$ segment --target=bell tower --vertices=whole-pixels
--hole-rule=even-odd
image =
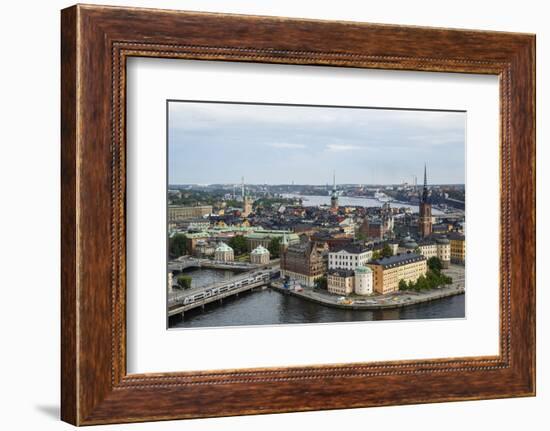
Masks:
[[[424,176],[424,184],[419,207],[419,231],[420,237],[424,238],[432,234],[432,207],[429,201],[428,189],[427,184],[427,169],[425,163]]]

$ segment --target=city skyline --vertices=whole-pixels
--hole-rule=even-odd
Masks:
[[[421,181],[424,164],[429,166],[429,184],[464,184],[466,112],[453,111],[429,111],[342,107],[320,107],[289,105],[236,104],[170,101],[168,106],[169,114],[168,128],[169,184],[174,185],[238,184],[244,173],[247,184],[262,185],[324,185],[332,183],[332,175],[335,170],[338,184],[384,185],[391,184],[414,183],[414,177]]]

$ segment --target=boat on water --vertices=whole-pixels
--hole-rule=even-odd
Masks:
[[[391,198],[383,192],[377,191],[374,194],[374,198],[378,200],[380,202],[390,202],[391,200]]]

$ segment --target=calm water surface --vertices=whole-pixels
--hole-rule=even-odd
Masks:
[[[282,324],[299,323],[323,323],[369,321],[411,319],[424,319],[463,318],[465,314],[465,295],[460,295],[397,309],[369,311],[345,310],[328,307],[288,295],[283,294],[268,288],[263,288],[224,300],[223,304],[213,303],[206,306],[204,311],[199,308],[185,314],[185,320],[177,317],[170,319],[170,327],[177,328],[190,328],[211,327]],[[203,270],[193,270],[188,273],[194,279],[201,278],[195,282],[209,284],[217,277],[232,277],[231,271]],[[231,274],[217,274],[217,272]]]
[[[349,197],[341,196],[338,199],[340,205],[345,206],[381,207],[384,203],[376,199],[370,198]],[[311,195],[311,196],[295,194],[283,194],[282,196],[286,198],[301,198],[303,202],[303,206],[311,206],[330,205],[330,196],[320,195]],[[394,208],[409,208],[414,212],[418,212],[418,206],[400,202],[390,202],[390,206]],[[439,215],[444,213],[434,208],[433,207],[432,212],[435,215]]]

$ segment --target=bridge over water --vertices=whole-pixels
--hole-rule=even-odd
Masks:
[[[168,303],[168,316],[173,316],[200,307],[204,307],[205,305],[255,288],[267,285],[271,279],[279,276],[280,270],[278,267],[272,267],[255,271],[250,271],[242,275],[223,282],[183,291],[173,291],[169,292]]]
[[[226,262],[207,259],[202,259],[190,257],[186,257],[173,260],[168,262],[168,271],[175,272],[180,272],[188,268],[204,268],[217,269],[241,271],[249,271],[261,267],[262,265],[253,264],[248,262]]]

